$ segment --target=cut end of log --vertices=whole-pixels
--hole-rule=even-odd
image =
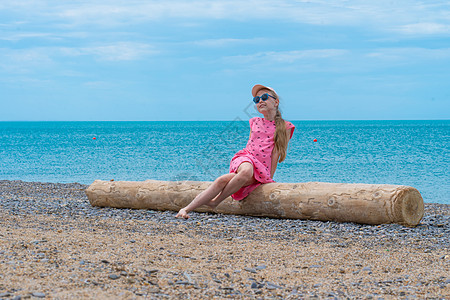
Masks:
[[[397,205],[394,209],[398,218],[397,222],[403,225],[413,227],[418,225],[424,214],[424,204],[423,199],[421,195],[418,190],[412,187],[405,187],[402,191],[398,197],[401,197],[401,201],[396,201]]]

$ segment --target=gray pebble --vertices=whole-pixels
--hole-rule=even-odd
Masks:
[[[282,289],[282,287],[273,283],[269,282],[266,282],[266,285],[267,289],[271,290],[274,289]]]
[[[328,297],[332,297],[337,298],[337,295],[331,292],[329,292],[327,296]]]
[[[256,281],[253,281],[251,285],[251,288],[256,289],[260,289],[264,287],[265,285],[264,283],[260,283]]]
[[[160,270],[156,269],[149,269],[151,270],[146,270],[147,275],[151,275],[156,273]]]
[[[44,293],[38,292],[34,292],[33,291],[32,296],[39,298],[45,298],[46,295]]]
[[[252,268],[245,267],[244,270],[245,270],[251,273],[256,273],[256,269]]]
[[[110,274],[108,277],[109,279],[114,280],[118,279],[121,277],[119,275],[115,274]]]

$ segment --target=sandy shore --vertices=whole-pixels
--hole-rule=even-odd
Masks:
[[[30,298],[67,299],[136,299],[140,298],[161,299],[220,299],[225,298],[248,299],[380,299],[415,298],[450,299],[450,253],[449,249],[450,223],[450,205],[425,204],[425,217],[415,229],[393,224],[375,226],[341,223],[295,220],[287,220],[193,213],[190,220],[179,220],[174,218],[175,213],[144,210],[132,210],[91,207],[84,193],[85,185],[77,184],[28,183],[19,181],[0,181],[0,298],[13,299]]]

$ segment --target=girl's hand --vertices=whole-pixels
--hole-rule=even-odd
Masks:
[[[181,218],[188,219],[189,217],[187,211],[186,212],[185,208],[181,209],[180,210],[176,216],[176,218]]]

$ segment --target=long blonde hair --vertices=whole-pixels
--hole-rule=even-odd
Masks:
[[[285,160],[287,152],[287,148],[289,140],[289,138],[287,132],[285,120],[283,119],[280,111],[278,105],[275,117],[276,130],[274,136],[274,140],[275,148],[279,155],[278,162],[282,162]],[[273,92],[274,96],[279,100],[279,98],[277,94]]]

